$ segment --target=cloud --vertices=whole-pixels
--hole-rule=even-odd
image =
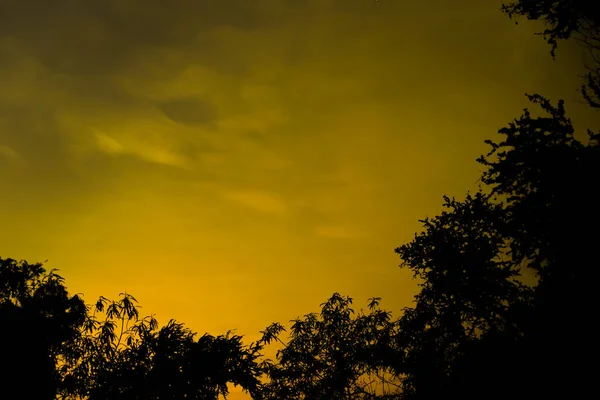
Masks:
[[[101,133],[95,133],[96,144],[101,151],[110,155],[120,154],[124,152],[123,146],[116,140],[108,135]]]
[[[96,145],[99,151],[112,156],[121,155],[131,155],[148,162],[174,167],[183,168],[190,168],[190,161],[183,155],[175,151],[164,148],[155,143],[124,137],[128,143],[126,145],[107,134],[95,132]]]
[[[282,214],[287,211],[287,207],[281,198],[277,194],[251,190],[245,191],[235,191],[226,193],[224,197],[229,200],[239,204],[259,211],[264,213],[273,214]]]
[[[173,0],[167,7],[163,0],[135,0],[131,1],[111,0],[100,1],[86,0],[58,0],[51,3],[43,0],[13,1],[9,0],[0,14],[0,35],[19,37],[28,48],[35,52],[49,69],[67,73],[104,72],[125,67],[137,54],[138,49],[146,47],[185,47],[186,42],[203,32],[220,27],[230,27],[243,30],[251,30],[259,27],[270,26],[278,22],[273,13],[266,13],[262,7],[245,0],[204,1],[190,0]],[[21,24],[24,19],[29,24]]]
[[[174,167],[183,168],[187,169],[191,167],[188,159],[184,156],[182,154],[155,146],[143,144],[140,145],[132,149],[132,153],[149,162]]]
[[[8,163],[12,164],[16,163],[19,159],[19,157],[16,151],[10,147],[2,145],[0,145],[0,159],[3,159],[8,161]]]
[[[208,102],[195,98],[180,98],[161,102],[157,102],[157,106],[167,117],[176,122],[188,125],[201,125],[213,123],[216,118],[216,112],[215,107]]]

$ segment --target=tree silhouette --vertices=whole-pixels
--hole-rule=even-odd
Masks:
[[[136,298],[123,292],[119,301],[110,301],[102,296],[93,307],[84,325],[84,333],[74,342],[62,360],[61,373],[64,379],[62,398],[84,398],[92,400],[125,399],[215,399],[228,394],[228,383],[240,386],[255,397],[260,385],[259,379],[261,371],[257,361],[265,344],[259,341],[248,346],[243,344],[241,336],[228,333],[217,337],[206,334],[195,340],[196,334],[173,319],[160,329],[153,316],[140,318]]]
[[[582,95],[591,107],[600,109],[600,9],[594,1],[584,0],[518,0],[502,5],[501,10],[511,18],[516,16],[525,17],[530,20],[538,20],[545,23],[546,28],[537,34],[543,36],[547,43],[551,45],[551,54],[554,59],[559,41],[573,38],[581,44],[588,52],[590,58],[589,63],[586,67],[588,72],[584,77],[585,82],[581,89]]]
[[[56,369],[56,362],[66,347],[79,337],[79,329],[84,322],[86,313],[84,302],[77,295],[69,296],[62,278],[53,271],[47,272],[40,263],[30,264],[26,262],[0,258],[0,386],[3,399],[54,399],[59,388],[61,378]]]
[[[571,121],[566,118],[563,102],[559,101],[557,106],[552,106],[546,98],[537,95],[529,97],[531,101],[539,104],[550,117],[532,119],[527,109],[521,118],[499,132],[506,137],[500,144],[492,144],[492,151],[487,158],[480,158],[480,162],[489,168],[482,179],[494,192],[507,198],[505,205],[511,240],[511,256],[514,263],[526,264],[538,274],[539,280],[534,293],[533,315],[527,327],[532,347],[538,347],[536,355],[540,362],[538,371],[544,371],[543,379],[558,382],[554,387],[555,393],[559,387],[566,393],[570,390],[568,386],[580,380],[587,372],[581,357],[592,349],[595,342],[586,326],[598,303],[595,294],[597,256],[595,250],[599,239],[598,228],[600,221],[595,211],[596,195],[595,181],[600,170],[600,148],[597,141],[598,134],[588,131],[591,141],[586,145],[574,139]],[[556,350],[550,357],[550,349]],[[497,159],[490,161],[492,155]]]
[[[445,211],[437,217],[423,220],[425,231],[417,235],[413,241],[396,249],[403,262],[403,266],[410,268],[421,281],[421,292],[416,296],[414,308],[406,308],[399,321],[400,327],[398,342],[405,354],[402,367],[406,377],[403,383],[404,395],[416,398],[438,398],[448,393],[452,386],[456,392],[456,364],[464,360],[466,349],[489,333],[507,330],[506,322],[512,306],[527,301],[528,289],[516,279],[520,269],[506,257],[506,219],[502,205],[493,203],[488,195],[479,192],[462,202],[445,197]],[[461,385],[460,394],[464,396],[467,385]]]
[[[404,264],[422,281],[415,307],[407,309],[400,319],[399,344],[405,353],[402,372],[406,374],[403,386],[405,398],[429,399],[447,396],[502,398],[518,396],[540,397],[552,394],[574,395],[586,385],[576,383],[589,373],[582,357],[596,346],[588,322],[599,304],[594,295],[597,257],[594,244],[598,244],[598,216],[595,212],[594,180],[600,167],[599,147],[593,139],[586,145],[574,139],[571,121],[566,117],[563,101],[554,106],[538,94],[528,98],[548,115],[534,119],[526,108],[523,116],[498,132],[504,137],[500,142],[487,141],[493,150],[477,160],[487,168],[481,179],[486,188],[461,202],[445,197],[445,211],[437,217],[422,221],[425,229],[411,242],[396,249]],[[537,274],[537,282],[531,287],[521,282],[520,277],[528,269]]]
[[[593,378],[586,358],[598,353],[592,325],[598,304],[595,294],[598,273],[596,249],[599,242],[596,185],[600,164],[599,134],[588,130],[589,142],[585,144],[574,138],[574,129],[561,100],[555,105],[541,95],[527,95],[531,103],[539,107],[542,115],[535,118],[527,108],[521,117],[500,130],[501,140],[486,140],[492,151],[476,160],[485,167],[480,190],[461,201],[444,197],[444,211],[436,217],[423,220],[424,231],[416,235],[413,241],[397,248],[403,267],[411,269],[422,287],[413,307],[406,308],[398,321],[381,320],[384,336],[369,336],[376,341],[365,347],[366,332],[360,322],[373,316],[362,315],[353,320],[349,299],[336,295],[324,304],[321,315],[310,314],[293,322],[290,342],[285,343],[269,373],[270,383],[266,385],[266,398],[299,399],[318,399],[373,398],[356,379],[364,371],[385,370],[400,387],[390,395],[403,399],[478,398],[503,399],[507,398],[580,397],[590,391]],[[559,41],[573,36],[587,47],[593,59],[581,93],[592,108],[600,106],[600,63],[596,57],[600,48],[598,9],[583,1],[520,0],[502,8],[510,17],[521,16],[546,22],[547,28],[542,34],[551,46],[553,57]],[[535,281],[526,285],[524,275],[535,274]],[[382,350],[373,354],[370,345]]]
[[[153,316],[141,318],[136,299],[127,293],[122,293],[119,300],[112,301],[102,296],[94,305],[86,305],[79,296],[69,296],[63,280],[54,270],[47,274],[42,265],[0,258],[0,387],[2,399],[78,399],[101,400],[136,399],[140,400],[161,399],[215,399],[228,394],[228,384],[240,386],[254,397],[259,397],[263,370],[258,361],[269,338],[245,345],[242,337],[229,332],[224,335],[214,336],[206,334],[196,339],[196,334],[173,319],[161,328]]]
[[[267,363],[265,369],[267,381],[261,393],[263,399],[377,399],[398,398],[400,380],[392,373],[390,366],[397,360],[393,339],[397,333],[397,325],[391,318],[390,313],[379,308],[379,298],[370,299],[368,312],[361,311],[357,313],[351,308],[352,302],[351,298],[335,293],[328,301],[322,304],[320,314],[312,313],[292,321],[288,342],[278,341],[283,347],[277,352],[276,363]],[[273,324],[267,331],[266,337],[275,337],[284,330],[280,324]]]
[[[588,130],[588,144],[575,139],[573,125],[567,117],[563,100],[555,104],[540,95],[527,95],[530,101],[541,109],[542,115],[535,118],[527,108],[521,117],[499,131],[500,141],[486,140],[492,151],[477,160],[485,167],[480,191],[461,202],[445,197],[445,211],[434,218],[423,220],[424,230],[411,242],[396,249],[402,260],[402,266],[411,269],[422,285],[413,307],[406,309],[400,319],[397,343],[402,355],[396,374],[402,377],[403,398],[412,399],[433,399],[445,397],[478,398],[504,398],[581,397],[592,390],[593,377],[587,361],[599,353],[592,322],[599,303],[595,294],[598,280],[596,247],[599,242],[596,185],[600,164],[599,134]],[[542,33],[552,46],[553,57],[559,40],[575,36],[595,56],[599,50],[598,9],[590,7],[590,2],[568,1],[521,1],[503,7],[504,13],[545,21],[548,28]],[[582,92],[591,107],[598,108],[598,76],[600,65],[594,57]],[[524,283],[522,276],[532,270],[537,278],[531,286]]]
[[[487,168],[481,179],[487,190],[469,196],[462,203],[445,197],[446,211],[439,216],[423,221],[425,230],[410,243],[396,249],[406,267],[410,268],[423,283],[414,308],[408,309],[400,319],[399,345],[406,350],[401,372],[406,374],[403,386],[405,397],[429,399],[455,395],[464,398],[502,398],[518,396],[537,397],[561,394],[567,396],[585,393],[591,380],[582,379],[590,374],[584,356],[597,349],[590,319],[596,312],[598,301],[595,295],[599,217],[596,211],[595,181],[600,170],[600,155],[595,133],[589,132],[591,140],[586,145],[574,138],[572,122],[566,117],[563,100],[554,107],[550,101],[538,95],[529,95],[530,102],[540,106],[547,116],[534,118],[526,108],[523,116],[498,132],[504,137],[500,142],[486,141],[493,149],[477,160]],[[532,288],[520,282],[519,277],[527,268],[536,272],[537,281]]]
[[[574,35],[579,37],[587,35],[591,38],[595,38],[593,31],[597,31],[600,26],[600,11],[592,2],[584,0],[518,0],[506,4],[502,4],[501,10],[511,18],[514,16],[523,16],[530,20],[540,20],[546,23],[546,29],[538,34],[543,35],[545,40],[552,46],[552,54],[553,56],[560,40],[566,40],[570,38]]]

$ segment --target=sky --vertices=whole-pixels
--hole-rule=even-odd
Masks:
[[[163,324],[173,317],[200,333],[222,334],[231,328],[253,340],[272,321],[286,322],[315,310],[335,291],[354,298],[359,309],[371,296],[383,297],[382,306],[396,313],[410,304],[417,289],[409,271],[402,270],[393,249],[411,240],[421,226],[418,220],[441,212],[442,194],[459,197],[475,190],[482,168],[474,160],[488,149],[482,142],[523,112],[526,91],[567,100],[567,110],[579,129],[589,126],[591,116],[577,93],[582,56],[575,47],[563,46],[553,62],[543,38],[533,34],[540,26],[525,21],[517,26],[499,11],[500,1],[304,0],[2,0],[0,10],[0,256],[36,262],[47,260],[46,267],[59,269],[72,293],[82,293],[90,303],[100,295],[115,299],[123,290],[136,296],[146,314],[154,313]]]

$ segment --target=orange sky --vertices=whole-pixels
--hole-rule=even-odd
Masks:
[[[420,226],[417,219],[439,212],[443,193],[460,197],[475,188],[480,169],[474,159],[488,148],[482,143],[527,107],[524,92],[538,92],[555,99],[563,97],[576,126],[585,127],[590,115],[577,94],[580,55],[564,46],[553,63],[543,39],[532,34],[539,26],[524,22],[518,27],[499,11],[500,1],[301,0],[93,0],[2,0],[0,14],[0,256],[33,261],[49,260],[46,267],[59,268],[72,292],[83,292],[89,302],[101,294],[114,298],[123,290],[135,294],[147,313],[156,313],[161,322],[176,318],[197,331],[218,334],[232,328],[252,338],[273,320],[283,322],[315,310],[334,291],[354,297],[360,306],[371,296],[383,296],[383,307],[397,311],[409,304],[416,288],[408,273],[399,269],[394,248],[411,239]]]

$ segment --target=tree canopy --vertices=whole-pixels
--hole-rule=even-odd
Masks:
[[[214,399],[228,394],[228,384],[240,386],[254,397],[258,396],[259,381],[262,371],[258,362],[265,344],[262,340],[245,346],[241,336],[230,332],[217,336],[205,334],[196,339],[196,334],[179,322],[172,320],[161,328],[153,316],[140,317],[136,298],[124,292],[117,301],[102,297],[94,304],[87,306],[79,295],[69,296],[62,278],[55,271],[47,272],[40,263],[35,264],[0,258],[0,373],[2,398],[119,400],[124,399]],[[23,385],[23,379],[36,384]]]
[[[229,333],[216,337],[206,334],[195,340],[196,334],[182,324],[172,320],[159,329],[157,320],[150,316],[140,318],[135,298],[123,292],[119,301],[110,301],[102,296],[92,308],[93,312],[86,319],[83,333],[65,353],[60,368],[64,381],[62,398],[82,397],[94,400],[109,399],[216,399],[220,395],[228,395],[228,383],[241,386],[250,393],[255,393],[258,385],[257,376],[259,372],[256,361],[262,348],[260,344],[249,347],[244,346],[240,336]]]
[[[58,358],[66,346],[75,341],[85,320],[86,312],[84,303],[79,296],[69,296],[62,278],[53,271],[47,272],[40,263],[31,264],[26,262],[0,258],[0,385],[4,398],[22,398],[53,399],[59,389],[61,377],[55,367]],[[31,385],[22,385],[23,377],[36,384]]]
[[[268,379],[262,390],[262,399],[362,399],[389,398],[399,395],[400,381],[391,368],[397,359],[393,338],[397,335],[398,326],[389,313],[379,307],[380,298],[373,298],[369,301],[367,313],[363,309],[356,314],[352,307],[352,298],[335,293],[327,302],[323,303],[320,314],[312,313],[292,321],[288,342],[278,341],[283,346],[277,353],[276,362],[267,364],[266,372]],[[278,334],[284,330],[280,324],[270,326],[271,331]]]

